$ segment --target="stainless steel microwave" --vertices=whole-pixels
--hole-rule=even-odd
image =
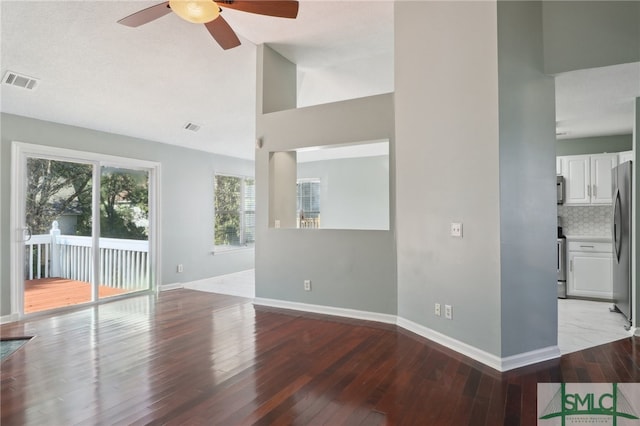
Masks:
[[[563,176],[557,176],[557,204],[563,204],[564,202],[564,193],[565,193],[564,189],[564,185],[565,181]]]

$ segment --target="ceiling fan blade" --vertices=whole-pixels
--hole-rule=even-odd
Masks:
[[[123,25],[131,27],[137,27],[152,21],[172,12],[169,6],[169,1],[157,5],[146,8],[130,15],[118,21],[117,22]]]
[[[236,34],[227,22],[221,15],[212,21],[204,24],[212,36],[224,50],[227,50],[239,46],[241,43]]]
[[[219,0],[215,2],[222,6],[220,7],[233,9],[256,14],[287,18],[295,18],[297,17],[299,5],[297,0]]]

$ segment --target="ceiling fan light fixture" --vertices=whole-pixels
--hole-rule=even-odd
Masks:
[[[207,23],[216,19],[220,14],[220,7],[212,0],[170,0],[169,3],[171,9],[179,16],[186,21],[194,23]]]

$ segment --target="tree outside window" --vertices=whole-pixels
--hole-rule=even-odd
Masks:
[[[214,197],[215,219],[214,231],[215,245],[216,250],[224,250],[252,246],[255,241],[255,182],[253,178],[222,175],[215,175]]]
[[[54,220],[62,222],[65,217],[74,217],[65,231],[69,235],[92,236],[92,205],[93,165],[40,158],[27,158],[27,165],[26,210],[25,208],[26,223],[33,235],[48,234]],[[102,167],[100,184],[100,225],[101,237],[143,240],[148,239],[148,172]]]

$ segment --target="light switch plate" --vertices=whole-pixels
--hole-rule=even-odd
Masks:
[[[461,223],[453,222],[455,223],[451,223],[451,232],[450,232],[452,237],[462,237],[462,223]]]

